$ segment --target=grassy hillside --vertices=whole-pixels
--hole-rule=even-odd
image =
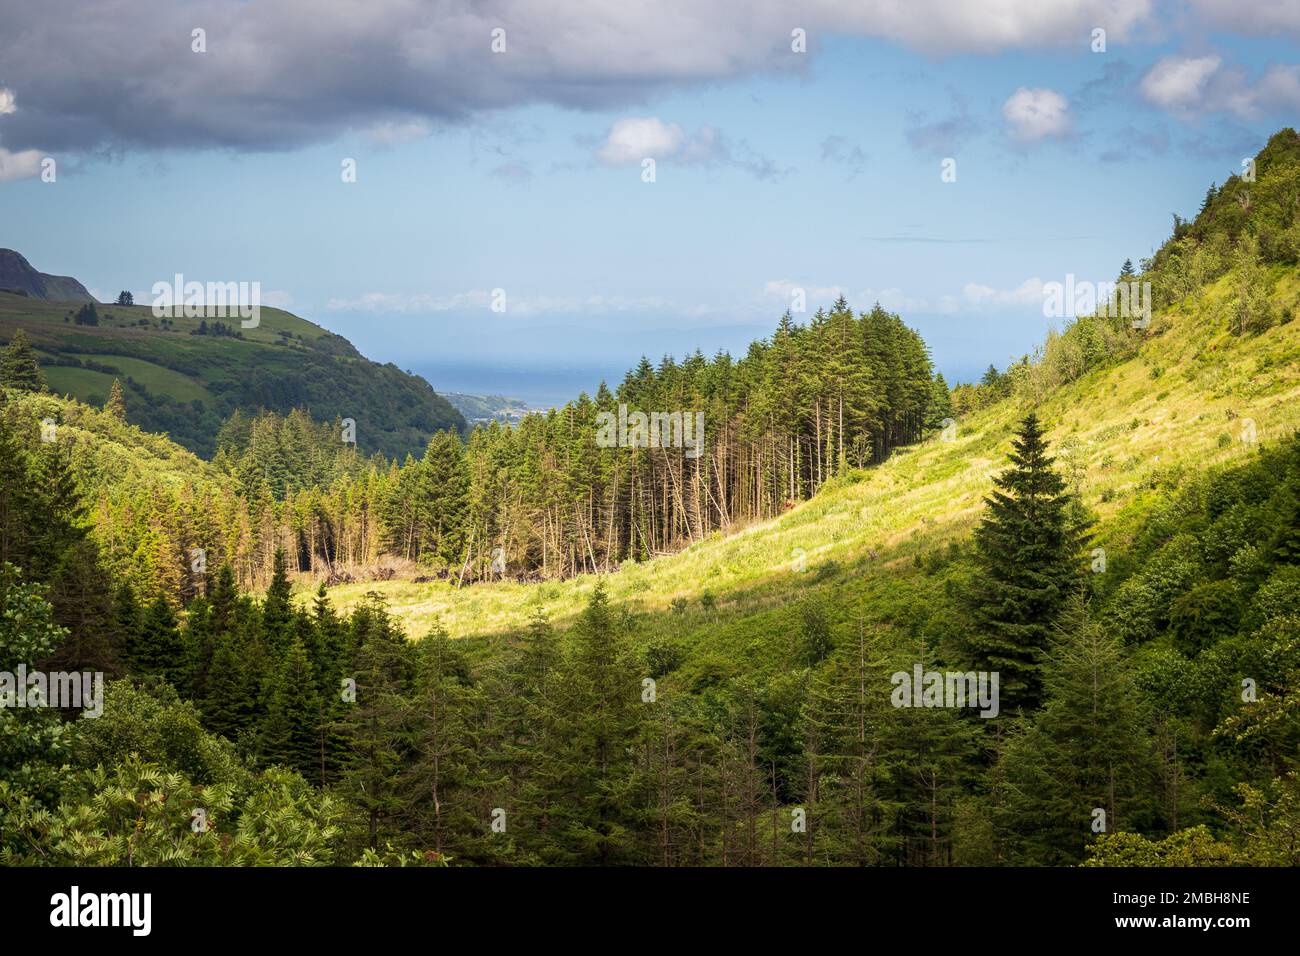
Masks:
[[[363,358],[347,340],[282,310],[262,308],[259,327],[243,330],[234,319],[230,323],[240,335],[191,334],[212,323],[196,318],[156,319],[148,306],[98,305],[98,325],[77,324],[75,304],[0,293],[0,339],[7,342],[18,328],[24,328],[37,351],[51,389],[93,404],[103,404],[114,377],[122,380],[129,420],[150,431],[165,432],[198,454],[211,455],[220,423],[237,409],[286,411],[305,406],[318,419],[354,418],[359,450],[397,457],[422,450],[431,433],[448,427],[465,428],[463,417],[424,381],[389,364],[383,366]]]
[[[508,423],[516,421],[529,410],[528,405],[521,399],[495,395],[480,395],[446,392],[444,396],[466,419],[471,425],[486,424],[494,420]]]
[[[840,613],[856,605],[870,619],[893,618],[917,631],[932,627],[924,569],[942,561],[948,545],[968,536],[995,473],[1004,469],[1012,427],[1027,408],[1025,399],[1010,399],[959,421],[955,438],[934,437],[920,447],[900,451],[882,466],[854,473],[779,518],[697,543],[681,553],[625,567],[605,579],[611,601],[641,615],[641,632],[699,650],[683,669],[686,674],[744,667],[750,644],[778,641],[798,628],[797,602],[819,591],[834,592]],[[1096,541],[1114,568],[1142,519],[1185,478],[1207,467],[1238,462],[1300,429],[1300,323],[1291,320],[1257,336],[1239,338],[1230,332],[1225,307],[1232,294],[1231,278],[1226,277],[1155,316],[1149,336],[1134,357],[1047,393],[1038,405],[1059,460],[1099,519]],[[457,589],[448,584],[395,581],[339,586],[330,593],[342,607],[357,606],[370,591],[381,594],[410,636],[422,636],[437,619],[459,638],[519,631],[539,606],[562,624],[582,609],[597,581],[591,575],[546,584],[492,583]],[[1300,275],[1275,266],[1270,275],[1275,313],[1293,316],[1300,303]]]
[[[510,456],[476,458],[479,486],[451,466],[464,451],[454,435],[440,435],[425,460],[401,468],[337,450],[332,428],[300,414],[232,424],[211,463],[92,405],[36,391],[30,356],[15,348],[4,364],[16,387],[0,390],[4,543],[23,568],[40,568],[75,667],[147,677],[148,685],[119,684],[80,764],[85,771],[59,812],[123,834],[138,832],[139,752],[170,767],[182,760],[132,727],[177,740],[152,695],[163,680],[195,706],[185,723],[225,739],[241,766],[293,768],[304,806],[351,806],[339,846],[385,846],[430,862],[548,864],[897,865],[1296,865],[1300,638],[1300,204],[1288,200],[1287,183],[1300,184],[1300,137],[1288,130],[1273,138],[1243,222],[1240,184],[1230,181],[1140,269],[1155,294],[1150,323],[1104,312],[1077,318],[1026,359],[942,395],[957,420],[925,415],[906,442],[838,461],[836,476],[770,521],[728,525],[680,552],[603,575],[475,584],[397,580],[336,586],[318,602],[290,567],[333,582],[431,572],[402,549],[402,535],[456,514],[456,504],[508,474]],[[979,675],[981,713],[931,680],[921,698],[887,689],[920,670]],[[51,860],[49,814],[14,815],[2,830],[22,835],[22,863]],[[112,759],[127,812],[103,824],[89,813]],[[590,463],[592,418],[573,418],[565,447],[570,463]],[[542,499],[502,495],[527,520],[543,505],[581,500],[578,480]],[[100,346],[68,371],[89,381],[115,353]],[[537,416],[513,429],[474,430],[470,443],[528,437]],[[167,388],[164,364],[130,354],[136,372]],[[510,838],[485,825],[489,808],[510,814]],[[816,338],[815,361],[853,341]],[[37,591],[11,605],[41,621]],[[563,474],[554,455],[531,474],[541,481]],[[107,846],[110,840],[81,836],[57,846]],[[191,845],[190,822],[182,811],[171,826]],[[985,507],[995,482],[1016,497]],[[142,325],[152,346],[177,334]],[[89,524],[95,549],[79,539],[72,524]],[[847,331],[853,316],[842,304],[831,316]],[[1041,420],[1056,466],[1042,454]]]

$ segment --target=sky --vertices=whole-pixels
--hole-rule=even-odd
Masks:
[[[98,2],[0,0],[0,246],[19,250],[41,271],[75,276],[104,299],[125,288],[147,303],[155,281],[260,282],[262,299],[349,337],[365,355],[424,375],[437,389],[514,395],[540,406],[621,377],[642,356],[744,350],[804,298],[800,322],[841,294],[858,310],[879,302],[922,333],[947,380],[964,381],[1031,351],[1062,318],[1043,316],[1044,283],[1114,280],[1124,259],[1148,257],[1171,232],[1171,214],[1194,215],[1209,184],[1226,180],[1278,130],[1300,118],[1300,3],[1295,0],[860,0],[856,2],[493,0]]]

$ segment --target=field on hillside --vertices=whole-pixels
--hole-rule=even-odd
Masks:
[[[97,305],[98,326],[75,323],[76,304],[44,301],[0,292],[0,341],[8,342],[21,327],[31,341],[52,390],[92,404],[103,404],[115,377],[123,383],[129,420],[152,432],[165,432],[193,451],[209,457],[215,450],[215,436],[223,421],[237,409],[252,413],[264,409],[285,413],[302,406],[324,421],[350,416],[358,422],[358,447],[397,457],[422,450],[429,437],[440,429],[463,426],[463,418],[425,382],[394,367],[368,361],[345,339],[281,309],[262,307],[257,327],[244,329],[239,319],[155,318],[149,306]],[[213,334],[216,320],[236,334]],[[206,322],[206,334],[196,334]]]
[[[613,603],[643,615],[642,627],[657,635],[731,649],[795,626],[795,603],[817,588],[842,589],[870,602],[910,601],[912,615],[926,617],[924,593],[908,596],[914,563],[969,535],[995,474],[1004,468],[1012,427],[1027,408],[1012,400],[957,422],[956,432],[901,451],[880,467],[855,472],[775,520],[695,543],[681,553],[623,567],[604,579]],[[1126,541],[1143,515],[1180,481],[1183,472],[1238,461],[1300,429],[1300,323],[1292,321],[1245,340],[1231,336],[1220,313],[1230,292],[1225,280],[1205,289],[1201,297],[1154,317],[1151,334],[1137,356],[1052,392],[1038,407],[1059,462],[1099,520],[1094,545],[1105,548],[1109,562],[1123,562]],[[438,621],[455,637],[485,636],[520,630],[537,607],[559,624],[570,620],[584,605],[598,578],[588,574],[568,581],[537,584],[502,582],[456,588],[450,584],[395,581],[341,585],[329,592],[339,607],[353,608],[370,592],[381,594],[410,637],[421,637]],[[1278,310],[1300,306],[1300,275],[1279,273],[1273,296]]]

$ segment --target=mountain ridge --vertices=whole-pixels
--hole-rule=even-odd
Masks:
[[[36,270],[22,254],[14,250],[0,248],[0,292],[10,292],[45,301],[65,301],[83,303],[92,303],[96,301],[86,288],[75,278],[44,273]]]

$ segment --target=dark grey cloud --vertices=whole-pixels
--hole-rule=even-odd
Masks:
[[[823,39],[833,34],[882,37],[931,54],[1059,46],[1073,42],[1079,30],[1105,16],[1117,34],[1127,33],[1149,18],[1151,0],[1080,0],[1046,11],[1039,0],[969,0],[958,9],[947,0],[806,1],[793,7],[785,0],[664,0],[651,4],[595,0],[351,0],[0,0],[0,86],[16,93],[17,109],[0,117],[0,147],[16,153],[28,149],[86,152],[97,149],[226,148],[249,151],[290,149],[356,129],[392,141],[421,128],[466,121],[491,111],[538,102],[585,110],[640,106],[661,91],[766,74],[804,74]],[[807,31],[809,53],[791,51],[793,28]],[[759,176],[780,175],[758,159],[737,158]],[[207,53],[191,52],[191,33],[205,29]],[[504,28],[506,53],[492,53],[491,33]]]
[[[0,21],[0,87],[15,91],[18,109],[0,118],[0,139],[7,149],[85,150],[96,147],[290,149],[344,132],[409,128],[412,123],[454,124],[491,111],[540,101],[584,110],[639,104],[659,89],[731,78],[752,71],[802,71],[809,57],[789,52],[789,18],[770,2],[739,31],[723,13],[737,14],[733,3],[665,4],[653,10],[568,0],[542,4],[503,0],[259,0],[250,3],[211,0],[183,3],[142,0],[4,0]],[[206,52],[192,51],[192,30],[206,32]],[[492,30],[504,29],[505,52],[492,52]]]

